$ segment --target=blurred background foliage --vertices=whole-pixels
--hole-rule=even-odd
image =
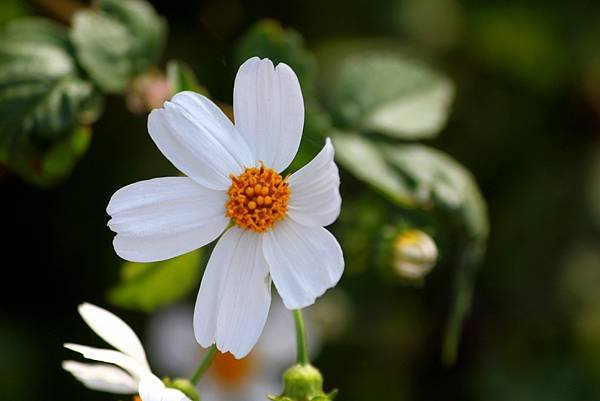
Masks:
[[[593,2],[413,0],[337,1],[146,1],[4,0],[0,3],[0,170],[6,230],[3,242],[4,268],[0,308],[0,396],[12,400],[102,400],[118,398],[87,390],[59,368],[61,359],[72,356],[60,347],[64,341],[95,343],[76,315],[76,305],[84,300],[110,306],[143,333],[148,313],[180,299],[193,299],[210,249],[198,251],[164,263],[144,264],[123,263],[114,253],[104,211],[110,195],[123,185],[146,178],[177,174],[146,135],[146,112],[177,91],[191,89],[211,96],[230,116],[234,73],[246,58],[257,55],[288,63],[299,74],[307,111],[303,141],[291,171],[314,157],[328,135],[333,139],[342,176],[343,213],[332,229],[344,246],[347,268],[340,286],[347,293],[352,320],[342,334],[327,342],[316,363],[325,375],[327,388],[339,388],[343,400],[592,400],[600,398],[600,298],[596,287],[600,280],[600,27],[600,5]],[[436,247],[414,240],[414,228],[434,239]],[[407,266],[422,267],[423,277],[406,275]]]

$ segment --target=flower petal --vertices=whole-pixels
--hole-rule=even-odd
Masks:
[[[137,381],[122,370],[113,366],[104,364],[91,364],[81,363],[74,361],[63,361],[62,368],[71,373],[78,380],[91,390],[104,391],[119,394],[137,394]]]
[[[140,381],[138,390],[142,401],[192,401],[187,397],[179,390],[165,387],[162,381],[155,376],[150,374],[143,377]]]
[[[113,350],[95,348],[76,344],[66,343],[64,347],[81,354],[88,359],[113,364],[118,366],[128,372],[136,379],[139,379],[151,371],[145,366],[140,364],[133,358],[120,352]]]
[[[306,307],[314,303],[315,299],[338,282],[343,272],[344,262],[341,248],[334,236],[322,227],[309,227],[301,225],[287,218],[276,225],[274,229],[264,234],[263,244],[264,256],[268,263],[273,281],[287,309],[298,309]]]
[[[192,92],[181,92],[173,97],[170,102],[165,102],[164,108],[153,110],[148,118],[148,129],[151,136],[157,146],[165,156],[174,166],[200,184],[208,188],[219,190],[227,189],[231,183],[229,176],[232,173],[238,175],[243,171],[244,167],[254,165],[254,158],[246,141],[227,117],[215,104],[205,97]]]
[[[106,210],[112,217],[108,224],[111,229],[117,233],[113,243],[116,253],[124,259],[136,262],[148,262],[168,259],[188,252],[201,247],[214,240],[226,228],[228,221],[225,212],[226,192],[206,189],[187,177],[164,177],[138,182],[122,188],[113,195]]]
[[[334,161],[334,150],[331,140],[327,138],[325,146],[312,161],[290,176],[289,181],[291,192],[290,202],[288,206],[288,214],[290,218],[304,225],[311,226],[326,226],[334,222],[340,214],[341,198],[339,191],[340,178],[338,169]]]
[[[163,393],[162,398],[160,401],[191,401],[184,393],[177,389],[171,388],[165,388],[165,389]]]
[[[234,84],[234,113],[236,126],[248,141],[257,161],[262,161],[268,166],[280,172],[289,166],[296,154],[300,143],[304,121],[304,104],[299,81],[292,69],[287,65],[281,62],[275,69],[271,60],[254,57],[245,62],[239,69]]]
[[[133,358],[139,363],[149,369],[149,367],[143,347],[138,337],[128,325],[117,316],[106,310],[88,303],[84,303],[79,306],[78,311],[88,326],[105,341],[127,355]]]
[[[225,233],[218,242],[211,256],[202,280],[194,313],[194,329],[197,340],[201,346],[206,347],[216,343],[218,349],[223,352],[229,351],[237,358],[241,358],[248,354],[255,344],[263,329],[268,313],[271,299],[270,290],[271,283],[267,264],[263,256],[261,235],[248,230],[243,230],[234,226]]]
[[[164,383],[160,379],[153,375],[149,374],[141,378],[138,389],[142,401],[162,401],[162,394],[165,388]]]

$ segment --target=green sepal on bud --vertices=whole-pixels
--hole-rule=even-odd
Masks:
[[[165,386],[179,390],[185,395],[193,401],[200,401],[200,396],[197,390],[195,385],[188,380],[189,379],[179,378],[171,379],[165,376],[162,380]]]
[[[338,393],[337,389],[327,394],[323,392],[323,377],[317,368],[309,364],[296,364],[287,370],[283,375],[284,385],[283,393],[278,396],[269,396],[268,398],[273,401],[332,401]]]

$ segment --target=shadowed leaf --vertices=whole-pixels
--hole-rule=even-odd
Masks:
[[[152,311],[159,307],[176,301],[186,296],[197,288],[201,275],[202,250],[197,250],[178,257],[161,262],[143,263],[125,262],[121,268],[121,282],[109,291],[108,297],[111,303],[121,307],[148,312]]]
[[[361,131],[376,131],[390,136],[407,140],[423,139],[435,137],[446,124],[454,94],[454,86],[450,80],[421,63],[396,51],[386,50],[356,50],[349,53],[341,50],[337,61],[327,68],[327,75],[321,80],[325,90],[326,103],[334,118],[337,127]]]
[[[190,66],[183,62],[174,60],[171,60],[167,65],[167,78],[174,94],[184,91],[193,91],[207,96],[208,92],[203,86],[199,84],[198,80]]]
[[[24,178],[41,186],[51,185],[67,175],[77,160],[87,148],[90,131],[83,128],[96,120],[101,110],[102,99],[91,83],[79,77],[79,73],[66,32],[62,27],[45,20],[36,18],[28,18],[11,23],[0,35],[0,108],[3,112],[0,116],[0,160]]]
[[[125,89],[129,82],[137,75],[144,72],[158,61],[162,53],[167,31],[167,25],[164,19],[156,14],[152,6],[144,0],[99,0],[95,8],[81,10],[74,16],[71,37],[77,51],[77,56],[83,66],[97,85],[104,90],[110,92],[119,92]]]

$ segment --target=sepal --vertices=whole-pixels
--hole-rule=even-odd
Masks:
[[[187,379],[182,378],[178,378],[172,379],[166,377],[162,379],[165,386],[176,389],[180,391],[189,398],[193,401],[200,401],[200,396],[196,388],[196,386]]]
[[[328,393],[323,393],[323,377],[317,368],[309,364],[304,365],[296,364],[287,370],[283,375],[284,385],[284,389],[282,394],[278,396],[267,396],[271,401],[332,401],[339,391],[335,390]]]

